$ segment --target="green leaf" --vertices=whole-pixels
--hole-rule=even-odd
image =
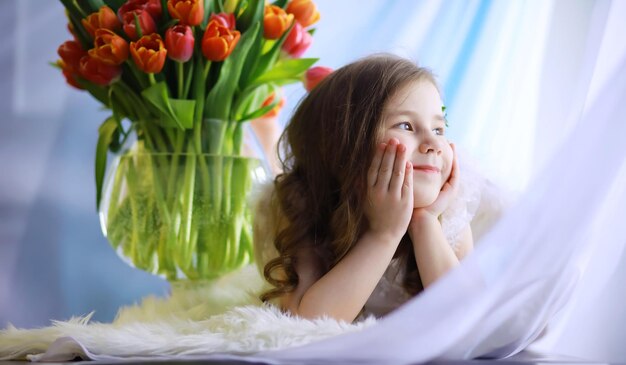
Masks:
[[[258,78],[262,75],[268,70],[272,68],[278,59],[281,51],[281,48],[288,34],[289,34],[295,23],[296,22],[292,22],[291,26],[287,29],[281,37],[275,42],[270,50],[262,56],[257,65],[252,72],[252,78],[253,80]]]
[[[80,86],[90,93],[95,98],[108,108],[110,108],[109,99],[108,88],[101,86],[79,77],[80,78],[76,78],[76,79]]]
[[[252,84],[257,84],[276,81],[286,79],[297,79],[316,62],[319,60],[316,58],[301,58],[299,59],[286,59],[279,62],[271,69],[254,80]]]
[[[185,129],[192,129],[193,127],[194,115],[196,100],[180,99],[170,99],[170,101],[174,114],[180,122]]]
[[[280,103],[280,96],[278,92],[277,93],[278,87],[272,84],[268,85],[273,89],[270,93],[275,92],[274,100],[271,104],[261,107],[256,110],[237,119],[238,122],[243,122],[243,121],[255,119],[263,116],[277,105]]]
[[[74,1],[70,0],[60,0],[61,2],[67,10],[69,18],[69,21],[72,25],[74,29],[79,42],[80,42],[82,47],[86,50],[92,48],[92,40],[90,35],[86,31],[82,25],[81,20],[87,16],[87,15]]]
[[[260,107],[260,106],[264,101],[275,89],[273,84],[263,84],[255,86],[250,86],[238,95],[237,102],[234,106],[235,113],[233,118],[238,121],[243,120],[243,115],[248,114],[251,109]]]
[[[119,124],[124,117],[129,115],[129,111],[124,107],[124,98],[118,99],[115,94],[115,88],[111,87],[108,94],[110,107],[113,113],[113,116]]]
[[[96,148],[95,165],[96,198],[96,208],[99,209],[102,193],[102,188],[107,158],[107,151],[112,140],[113,135],[116,131],[119,125],[117,120],[112,116],[104,121],[99,128],[99,135]]]
[[[273,2],[272,5],[278,6],[284,9],[285,9],[287,4],[287,0],[277,0]]]
[[[204,3],[204,14],[203,19],[201,25],[202,26],[197,28],[200,28],[205,29],[208,22],[208,20],[211,14],[214,13],[214,6],[213,1],[209,0],[205,0]]]
[[[250,50],[247,57],[243,68],[239,82],[239,88],[242,90],[246,89],[247,85],[250,83],[253,72],[257,67],[261,57],[258,56],[262,53],[263,44],[264,40],[262,34],[262,28],[256,35]],[[263,27],[262,23],[259,20],[260,28]]]
[[[229,57],[223,63],[218,80],[207,96],[204,111],[204,117],[228,120],[230,117],[232,103],[244,63],[250,49],[260,26],[257,21],[249,31],[245,32],[237,45]]]
[[[117,14],[118,9],[127,1],[125,0],[104,0],[105,4],[108,6]]]
[[[132,116],[137,118],[132,120],[148,120],[150,117],[150,112],[147,107],[145,103],[137,93],[124,82],[119,81],[112,84],[111,88],[115,89],[115,93],[120,95],[123,100],[124,105],[130,105],[133,106],[126,109],[130,112],[132,109]]]
[[[82,1],[77,2],[81,4],[81,8],[85,10],[89,14],[96,12],[103,6],[106,4],[101,0],[82,0]]]
[[[290,78],[278,79],[274,81],[274,83],[280,86],[283,86],[295,83],[303,82],[301,77],[297,77],[295,78]]]
[[[162,121],[168,124],[172,124],[173,127],[177,127],[181,129],[186,129],[172,107],[171,100],[168,96],[168,90],[165,82],[157,82],[141,92],[146,101],[156,108],[162,114]]]
[[[161,22],[165,23],[169,23],[171,21],[171,17],[168,10],[167,5],[167,0],[160,0],[162,12],[161,18],[162,16]]]
[[[223,5],[221,0],[212,0],[214,1],[213,12],[215,13],[219,13],[224,12],[224,10]]]
[[[253,27],[256,22],[263,23],[263,19],[265,3],[264,0],[249,0],[248,3],[243,12],[236,20],[237,25],[237,29],[243,34]],[[262,33],[262,25],[260,29]],[[259,31],[257,30],[255,33]]]

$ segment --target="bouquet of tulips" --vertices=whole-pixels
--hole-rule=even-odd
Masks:
[[[186,278],[197,279],[215,277],[243,265],[251,259],[251,218],[245,202],[253,174],[249,160],[241,158],[245,122],[266,115],[279,107],[281,85],[300,81],[317,59],[300,57],[311,43],[314,31],[311,27],[320,17],[312,0],[277,0],[270,4],[258,0],[60,0],[66,9],[69,30],[74,37],[59,47],[57,64],[70,85],[88,92],[112,112],[101,125],[96,150],[95,173],[98,205],[105,233],[114,247],[136,267],[174,279]],[[107,194],[102,195],[108,151],[120,154],[116,169],[107,174]]]

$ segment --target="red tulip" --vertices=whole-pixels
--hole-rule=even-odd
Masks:
[[[95,34],[94,48],[88,51],[90,56],[98,59],[104,63],[110,65],[120,65],[128,59],[129,55],[128,43],[124,39],[108,29],[98,29]]]
[[[87,31],[93,38],[96,30],[102,28],[109,29],[115,31],[120,29],[121,25],[119,20],[113,10],[107,6],[102,6],[99,11],[91,14],[81,21],[86,31]]]
[[[212,14],[210,18],[210,21],[214,19],[219,21],[223,26],[231,30],[235,30],[235,17],[233,13],[219,13],[217,14]]]
[[[264,22],[264,37],[267,39],[276,39],[280,38],[283,34],[289,27],[293,21],[294,17],[292,14],[287,14],[283,9],[278,6],[272,5],[265,5]]]
[[[226,27],[222,25],[220,21],[213,19],[208,24],[202,40],[202,52],[207,59],[211,61],[223,61],[230,55],[240,38],[240,32],[235,30],[232,31]]]
[[[331,68],[322,66],[313,67],[306,71],[304,81],[304,85],[305,89],[309,92],[315,88],[326,76],[327,76],[334,71]]]
[[[96,84],[104,86],[108,85],[117,80],[118,80],[122,72],[121,66],[108,65],[96,58],[86,55],[80,59],[80,75],[84,78]]]
[[[132,40],[136,40],[139,38],[139,34],[136,29],[135,19],[135,15],[137,15],[141,31],[142,36],[149,35],[156,32],[157,28],[154,20],[150,14],[146,11],[139,9],[135,10],[124,13],[123,18],[123,27],[124,31]]]
[[[130,42],[130,53],[135,63],[140,70],[146,73],[157,73],[161,71],[164,65],[167,54],[167,50],[159,34],[154,33],[144,36],[136,42]]]
[[[286,38],[284,43],[282,49],[286,52],[292,57],[297,58],[301,56],[308,48],[312,42],[312,38],[310,34],[302,28],[300,24],[296,22],[293,27],[291,31]]]
[[[261,117],[264,118],[270,118],[278,116],[279,113],[283,106],[284,106],[285,100],[283,96],[281,96],[281,98],[277,105]],[[271,93],[262,104],[261,107],[265,107],[271,105],[274,101],[275,97],[275,93]]]
[[[288,14],[293,14],[297,22],[301,24],[303,28],[305,28],[315,23],[320,19],[320,15],[315,4],[312,0],[292,0],[287,6],[286,10]]]
[[[129,0],[120,7],[117,12],[119,19],[123,21],[124,17],[124,14],[130,11],[143,10],[147,12],[151,15],[153,19],[157,20],[161,18],[162,13],[161,0]]]
[[[204,6],[202,0],[168,0],[167,3],[168,10],[173,19],[178,19],[182,25],[183,24],[193,26],[199,25],[202,21],[204,17]]]
[[[82,90],[83,90],[83,87],[78,83],[77,78],[78,74],[77,71],[74,71],[70,69],[66,63],[62,60],[57,60],[57,64],[62,70],[62,74],[63,74],[65,78],[67,83],[77,89]]]
[[[165,46],[168,52],[168,57],[179,62],[187,62],[192,56],[194,49],[194,45],[195,41],[191,27],[187,25],[177,25],[166,30],[165,41]]]
[[[88,54],[82,47],[80,43],[76,41],[67,41],[59,46],[58,50],[58,54],[61,58],[66,68],[74,73],[78,73],[80,69],[80,59]]]

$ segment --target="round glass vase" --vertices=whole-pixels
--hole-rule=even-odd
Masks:
[[[170,281],[213,279],[244,266],[253,260],[252,230],[253,218],[250,198],[254,189],[269,177],[260,158],[203,154],[139,152],[135,150],[129,150],[116,158],[110,166],[105,180],[99,214],[103,233],[121,258],[134,267],[163,277]]]

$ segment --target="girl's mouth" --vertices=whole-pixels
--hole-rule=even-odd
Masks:
[[[440,169],[438,167],[430,165],[416,165],[412,168],[415,170],[427,173],[439,173],[440,171]]]

